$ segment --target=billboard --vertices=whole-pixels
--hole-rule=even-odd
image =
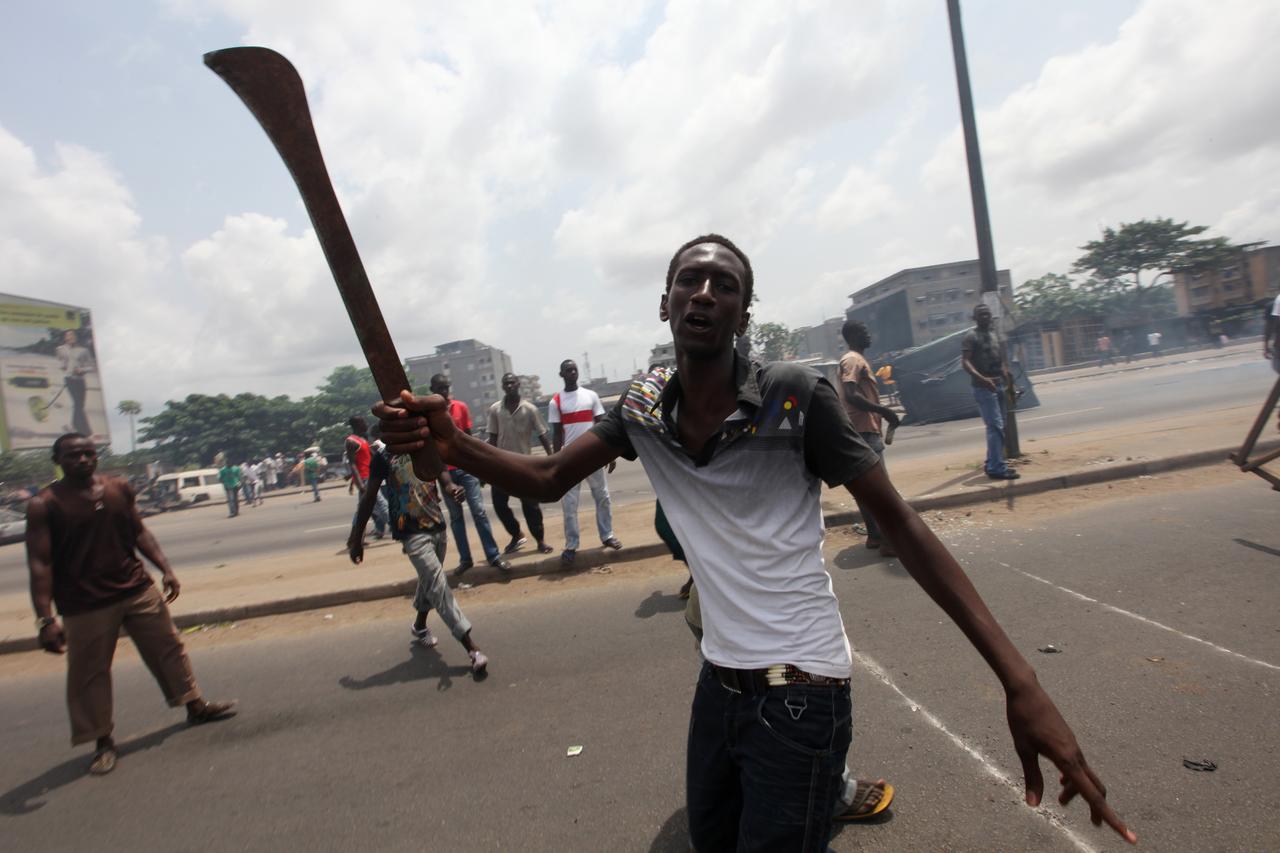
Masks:
[[[0,293],[0,450],[49,449],[57,436],[74,431],[90,436],[98,445],[110,443],[108,421],[95,348],[90,312],[82,308]]]

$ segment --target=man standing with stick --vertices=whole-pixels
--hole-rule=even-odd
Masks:
[[[1062,774],[1064,804],[1079,795],[1088,802],[1095,825],[1105,821],[1132,843],[1137,840],[1106,802],[1106,788],[1090,769],[1071,730],[954,558],[894,489],[877,457],[856,434],[831,386],[813,370],[784,362],[756,367],[735,354],[734,339],[747,331],[754,278],[746,255],[723,236],[705,235],[680,246],[669,265],[658,316],[672,328],[677,368],[658,368],[635,382],[607,417],[565,450],[545,458],[505,452],[457,431],[443,399],[402,393],[400,401],[375,405],[389,450],[409,454],[432,442],[442,458],[518,495],[551,500],[617,457],[640,458],[687,557],[699,590],[704,614],[703,667],[693,701],[687,756],[687,808],[692,846],[699,850],[825,850],[851,731],[851,653],[822,552],[821,482],[844,486],[872,512],[910,574],[959,627],[992,668],[1006,693],[1008,725],[1026,777],[1026,802],[1036,807],[1044,791],[1038,756],[1050,757]]]
[[[67,696],[74,745],[96,740],[96,751],[88,771],[98,776],[113,771],[117,760],[113,731],[111,664],[121,627],[126,631],[172,707],[185,705],[189,724],[200,724],[228,716],[235,702],[207,702],[200,694],[182,643],[166,605],[179,597],[180,584],[153,535],[146,529],[135,505],[133,492],[125,480],[96,476],[97,452],[91,439],[73,432],[56,440],[52,455],[65,477],[44,489],[28,503],[26,539],[31,591],[41,646],[48,652],[68,655]],[[158,591],[136,552],[140,552],[161,571],[164,596]],[[52,611],[55,604],[64,621],[61,626]]]

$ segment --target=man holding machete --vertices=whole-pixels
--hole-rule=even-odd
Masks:
[[[687,760],[687,805],[692,845],[697,849],[825,850],[841,771],[850,740],[850,650],[822,554],[820,483],[842,484],[874,514],[910,574],[960,628],[996,674],[1006,692],[1008,724],[1025,775],[1027,804],[1037,806],[1044,791],[1038,756],[1047,756],[1060,770],[1064,805],[1078,795],[1088,803],[1095,826],[1105,821],[1132,844],[1137,839],[1106,801],[1106,788],[1087,763],[1070,728],[954,558],[894,489],[878,459],[854,431],[832,387],[812,369],[785,363],[754,366],[734,353],[734,340],[746,332],[754,280],[748,258],[729,240],[713,233],[687,242],[671,258],[658,314],[673,332],[677,363],[635,381],[606,419],[566,450],[549,457],[524,456],[499,450],[456,429],[443,398],[411,396],[375,406],[389,450],[407,454],[432,442],[442,458],[516,495],[549,501],[616,457],[640,458],[686,552],[707,614],[703,667],[693,701]]]

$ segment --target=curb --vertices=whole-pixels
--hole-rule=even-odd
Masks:
[[[1177,355],[1193,357],[1154,363],[1153,358],[1142,362],[1142,358],[1107,371],[1097,367],[1088,373],[1081,373],[1071,376],[1063,376],[1055,378],[1055,374],[1089,369],[1086,363],[1044,369],[1027,373],[1035,386],[1113,375],[1117,373],[1132,372],[1147,369],[1156,366],[1161,366],[1185,364],[1191,361],[1202,361],[1228,358],[1239,354],[1239,352],[1224,352],[1214,349],[1190,350],[1165,354],[1170,357]]]
[[[1229,457],[1239,449],[1231,446],[1025,481],[1016,481],[997,486],[987,486],[973,491],[921,496],[908,499],[908,503],[918,512],[959,507],[1040,494],[1051,491],[1078,487],[1230,461]],[[230,606],[174,616],[174,623],[180,629],[200,625],[243,620],[340,606],[348,604],[412,595],[418,581],[410,579],[395,582],[243,605]],[[574,572],[607,564],[642,560],[669,554],[665,544],[659,541],[625,548],[622,552],[580,551]],[[516,568],[510,578],[556,573],[562,570],[557,556]],[[0,654],[39,650],[39,644],[34,636],[0,640]],[[854,523],[862,519],[858,511],[823,513],[826,528]],[[1258,450],[1280,449],[1280,439],[1258,443]],[[458,582],[449,574],[450,585],[456,588]],[[477,566],[476,574],[485,570]]]

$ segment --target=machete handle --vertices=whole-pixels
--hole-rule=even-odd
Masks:
[[[254,116],[275,147],[298,188],[382,399],[398,401],[400,391],[411,387],[384,320],[328,174],[313,125],[304,86],[294,66],[282,55],[265,47],[237,47],[205,53],[203,62],[230,86]],[[443,467],[433,443],[413,454],[415,472],[438,473]]]

